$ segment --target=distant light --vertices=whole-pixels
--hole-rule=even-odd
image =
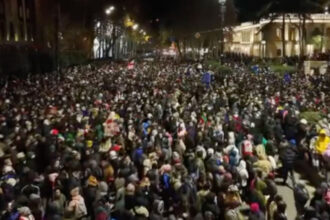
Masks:
[[[132,30],[137,30],[139,26],[138,24],[134,24],[132,28],[134,29]]]
[[[98,29],[101,25],[100,21],[98,21],[96,25],[96,26]]]
[[[325,13],[325,14],[329,14],[329,9],[327,5],[324,9]]]
[[[116,7],[112,6],[108,8],[107,8],[105,12],[108,16],[109,15],[116,9],[114,8]]]

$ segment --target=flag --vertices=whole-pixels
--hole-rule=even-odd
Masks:
[[[133,70],[134,68],[135,63],[134,60],[129,62],[127,67],[129,71],[130,70]]]

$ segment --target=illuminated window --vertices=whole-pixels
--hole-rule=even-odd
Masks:
[[[296,40],[296,29],[294,28],[290,28],[290,31],[289,40],[294,41]]]
[[[276,28],[276,36],[278,39],[282,39],[282,33],[281,28]]]
[[[251,35],[250,31],[243,31],[242,34],[242,42],[250,42],[251,36]]]

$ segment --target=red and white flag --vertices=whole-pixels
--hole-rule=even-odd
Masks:
[[[129,71],[130,70],[133,70],[134,68],[135,63],[133,59],[132,61],[129,62],[127,67]]]

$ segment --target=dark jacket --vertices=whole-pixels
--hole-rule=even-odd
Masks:
[[[289,146],[282,150],[282,151],[280,155],[280,158],[283,164],[283,166],[293,166],[296,159],[297,153],[296,154],[296,149],[294,147],[290,146]]]
[[[264,220],[266,219],[264,213],[260,211],[255,213],[250,213],[249,218],[247,219],[252,220]]]

